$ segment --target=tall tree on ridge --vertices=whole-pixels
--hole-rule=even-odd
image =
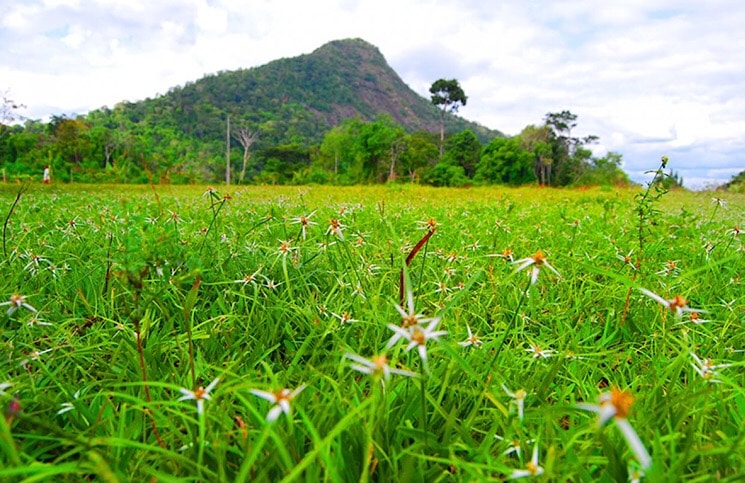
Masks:
[[[583,138],[572,137],[572,131],[577,125],[577,115],[567,110],[556,113],[547,113],[544,119],[544,126],[551,130],[552,155],[554,163],[555,184],[562,185],[568,184],[579,178],[589,165],[589,159],[593,153],[584,146],[597,142],[598,136],[590,135]]]
[[[430,86],[431,102],[440,109],[440,157],[441,160],[444,152],[444,120],[446,112],[451,113],[457,112],[460,106],[465,106],[467,101],[467,97],[456,79],[439,79]]]

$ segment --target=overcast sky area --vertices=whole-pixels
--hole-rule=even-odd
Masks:
[[[440,78],[457,78],[469,99],[459,115],[510,135],[518,134],[527,124],[541,124],[546,113],[568,110],[578,115],[577,137],[596,133],[601,139],[592,151],[599,156],[610,150],[623,154],[624,168],[635,181],[645,180],[643,172],[657,168],[662,154],[693,189],[727,181],[745,167],[745,2],[738,0],[624,0],[619,2],[571,0],[157,0],[3,0],[0,9],[0,92],[27,106],[19,113],[31,119],[47,120],[50,115],[83,114],[100,107],[157,96],[174,87],[218,71],[259,66],[276,59],[309,53],[330,40],[359,37],[378,47],[391,66],[411,88],[428,99],[430,84]]]

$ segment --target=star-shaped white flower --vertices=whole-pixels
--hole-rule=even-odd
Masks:
[[[727,202],[727,201],[719,197],[713,197],[712,200],[712,202],[716,204],[719,207],[724,208],[722,209],[726,208]]]
[[[266,420],[270,423],[273,422],[283,413],[289,416],[291,409],[290,402],[305,389],[306,385],[304,384],[292,391],[284,388],[274,393],[253,389],[250,392],[256,396],[271,402],[275,405],[268,412]]]
[[[435,318],[430,320],[426,326],[418,324],[408,328],[405,328],[391,324],[387,326],[396,333],[396,335],[409,341],[409,343],[406,348],[407,353],[416,346],[424,367],[428,373],[427,349],[426,344],[428,340],[438,340],[440,336],[447,334],[447,331],[437,331],[436,329],[440,322],[440,318]]]
[[[182,393],[182,397],[178,400],[195,400],[197,405],[197,411],[200,416],[203,412],[204,406],[204,400],[211,400],[210,393],[218,383],[221,378],[217,377],[205,388],[200,387],[195,391],[183,388],[178,389]]]
[[[405,376],[416,377],[416,373],[409,371],[390,367],[387,356],[383,355],[379,355],[373,356],[370,360],[353,353],[346,353],[344,357],[353,361],[351,368],[360,372],[382,378],[381,382],[383,383],[389,380],[391,374],[396,374]]]
[[[703,310],[690,308],[688,305],[688,301],[681,295],[677,295],[671,299],[667,300],[656,294],[644,288],[638,288],[641,292],[669,309],[671,311],[675,313],[676,317],[681,317],[684,312],[689,313],[700,313],[704,312]]]
[[[530,344],[530,349],[524,349],[528,352],[532,353],[534,358],[541,358],[545,359],[550,357],[556,352],[551,349],[544,349],[536,344]]]
[[[352,323],[359,322],[359,320],[357,319],[352,318],[352,315],[348,312],[344,312],[340,315],[336,313],[332,312],[331,313],[334,317],[338,318],[340,322],[340,326],[345,326],[343,325]]]
[[[465,340],[458,343],[461,346],[465,347],[472,346],[476,348],[480,348],[483,344],[481,340],[479,339],[477,335],[473,334],[471,329],[467,323],[467,329],[468,335]]]
[[[9,305],[11,307],[7,310],[6,315],[10,316],[16,311],[20,308],[24,308],[29,311],[34,313],[38,311],[34,307],[29,304],[25,302],[26,297],[22,295],[13,294],[7,302],[0,303],[0,306]]]
[[[304,241],[306,238],[306,234],[307,228],[313,225],[316,225],[317,223],[310,220],[310,218],[316,213],[316,209],[308,215],[303,215],[292,219],[290,223],[297,224],[301,224],[301,236]]]
[[[521,422],[524,417],[524,403],[527,393],[523,388],[513,392],[508,389],[506,385],[502,384],[502,388],[509,397],[513,398],[518,411],[518,417]]]
[[[535,444],[533,450],[531,461],[528,462],[525,469],[519,469],[513,470],[512,474],[510,475],[509,479],[517,479],[519,478],[537,476],[543,474],[544,470],[539,464],[538,459],[538,446],[539,445]]]
[[[531,267],[531,284],[535,284],[539,276],[540,270],[544,266],[550,270],[559,277],[561,277],[558,271],[547,261],[546,257],[542,251],[538,250],[535,254],[529,257],[512,262],[517,265],[516,271],[520,271],[525,269]]]
[[[413,294],[411,290],[407,288],[406,293],[407,310],[397,304],[395,306],[402,319],[399,328],[404,329],[407,331],[412,328],[433,319],[426,318],[421,314],[417,314],[414,304]],[[399,340],[406,337],[403,332],[394,330],[395,333],[386,345],[387,348],[394,346]]]
[[[339,219],[335,218],[331,218],[329,221],[329,225],[326,231],[326,235],[331,234],[336,236],[342,241],[344,241],[343,230],[346,226],[340,223]]]
[[[591,411],[598,413],[598,425],[603,426],[608,420],[613,419],[615,424],[622,433],[643,470],[647,469],[651,466],[652,460],[643,443],[627,419],[629,410],[634,400],[633,396],[627,391],[614,388],[610,390],[612,391],[601,394],[599,398],[599,404],[578,404],[579,408]]]
[[[714,364],[711,359],[700,359],[695,353],[691,352],[691,355],[694,360],[693,367],[696,372],[704,379],[709,382],[716,383],[722,383],[718,378],[717,380],[718,375],[717,370],[730,367],[733,364]]]
[[[256,271],[251,274],[247,275],[245,275],[242,279],[234,280],[234,283],[239,283],[245,285],[249,284],[253,284],[255,285],[259,276],[259,274],[263,267],[259,267]]]

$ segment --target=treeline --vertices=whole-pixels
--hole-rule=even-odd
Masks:
[[[485,144],[469,129],[446,136],[441,154],[439,135],[423,131],[408,132],[386,114],[368,122],[357,118],[346,119],[326,132],[319,143],[310,144],[300,135],[288,143],[275,143],[271,134],[271,121],[254,125],[240,118],[233,121],[231,129],[230,169],[233,183],[293,184],[365,184],[398,181],[409,181],[441,186],[461,186],[475,184],[499,184],[516,185],[534,183],[557,186],[576,185],[622,184],[630,182],[621,168],[622,158],[617,152],[594,158],[589,146],[598,139],[593,136],[578,138],[571,134],[577,123],[577,116],[568,111],[546,114],[541,125],[529,125],[515,137],[498,137]],[[6,179],[40,178],[45,166],[50,166],[55,181],[139,183],[213,183],[225,180],[227,131],[223,125],[223,138],[200,139],[174,125],[158,122],[157,108],[144,112],[118,105],[115,109],[101,109],[79,117],[54,116],[48,123],[27,120],[23,125],[0,124],[0,162]],[[241,140],[241,134],[253,136],[247,144]]]

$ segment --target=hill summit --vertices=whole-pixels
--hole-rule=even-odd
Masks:
[[[259,67],[220,72],[172,89],[165,95],[136,103],[125,103],[118,106],[131,113],[140,111],[143,118],[152,113],[169,118],[168,123],[190,136],[203,140],[223,139],[225,116],[262,128],[262,140],[281,144],[298,141],[307,145],[320,142],[325,132],[345,119],[355,117],[370,121],[382,114],[387,114],[409,131],[423,130],[435,133],[439,127],[439,111],[432,103],[409,88],[389,65],[376,47],[361,39],[348,39],[329,42],[309,54],[276,60]],[[484,142],[502,134],[448,113],[446,120],[446,131],[455,132],[470,129]]]

